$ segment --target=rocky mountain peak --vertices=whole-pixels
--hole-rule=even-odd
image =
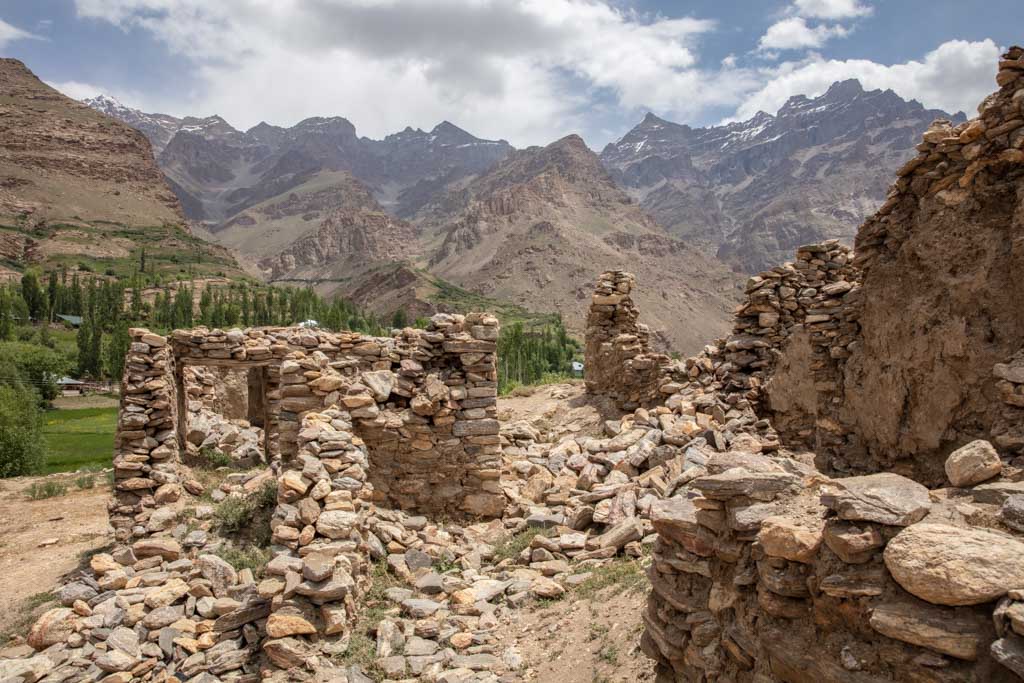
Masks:
[[[754,272],[785,260],[796,246],[835,237],[850,243],[857,226],[882,202],[886,188],[878,179],[879,167],[894,170],[913,149],[918,136],[934,118],[951,118],[946,112],[930,110],[891,91],[867,90],[855,78],[834,83],[820,96],[793,95],[774,115],[761,111],[748,120],[702,128],[691,128],[648,115],[621,139],[605,148],[600,157],[615,180],[677,236],[703,241],[710,250],[739,269]]]

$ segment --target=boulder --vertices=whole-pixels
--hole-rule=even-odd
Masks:
[[[1000,474],[1002,468],[1002,464],[998,454],[994,448],[989,442],[982,440],[976,440],[952,452],[948,457],[945,463],[945,471],[951,483],[956,487],[967,487],[984,482]]]
[[[38,651],[65,641],[69,636],[80,628],[81,621],[72,609],[66,608],[55,608],[44,613],[35,623],[30,630],[27,641],[29,645]]]
[[[884,561],[894,579],[908,592],[931,603],[942,605],[972,605],[993,601],[1014,588],[1024,586],[1024,542],[993,531],[974,528],[962,528],[941,524],[918,524],[904,529],[889,542],[884,552]]]

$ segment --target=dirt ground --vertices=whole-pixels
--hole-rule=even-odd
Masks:
[[[52,402],[55,408],[64,409],[101,408],[116,407],[120,404],[117,398],[106,395],[98,394],[93,395],[77,396],[60,396],[56,398]]]
[[[520,387],[510,395],[500,397],[498,401],[498,418],[504,424],[520,421],[526,421],[539,430],[544,441],[555,442],[565,434],[599,435],[605,419],[617,419],[623,414],[609,401],[587,395],[582,379],[568,382],[534,387]]]
[[[558,601],[521,610],[516,621],[503,627],[500,636],[502,648],[515,645],[524,661],[523,680],[541,683],[629,683],[654,680],[653,663],[639,650],[639,640],[643,630],[642,613],[646,600],[647,588],[626,590],[611,586],[590,596],[578,598],[571,592]]]
[[[61,576],[78,567],[81,556],[109,543],[106,505],[110,492],[103,474],[95,475],[95,488],[79,489],[75,484],[75,475],[40,477],[24,477],[0,481],[0,527],[5,531],[0,540],[0,617],[0,643],[4,634],[25,624],[34,609],[43,603],[40,594],[53,590]],[[64,481],[68,487],[66,495],[33,501],[29,499],[26,492],[30,485],[44,481]]]

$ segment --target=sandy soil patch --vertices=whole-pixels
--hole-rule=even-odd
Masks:
[[[75,475],[53,475],[49,477],[24,477],[0,481],[0,528],[5,529],[0,544],[0,624],[0,635],[26,620],[28,615],[27,604],[29,598],[54,589],[62,576],[79,566],[80,557],[85,553],[101,547],[109,542],[106,504],[111,491],[103,475],[98,474],[95,488],[80,490],[74,484]],[[26,493],[30,485],[47,480],[64,481],[69,487],[66,495],[35,501],[29,499]]]

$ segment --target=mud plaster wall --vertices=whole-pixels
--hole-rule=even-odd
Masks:
[[[500,491],[500,450],[496,412],[497,381],[495,355],[498,326],[496,318],[483,314],[434,316],[427,330],[405,329],[388,338],[297,328],[254,328],[243,330],[177,330],[166,338],[141,329],[131,329],[132,344],[126,362],[115,447],[115,494],[110,506],[110,519],[120,541],[147,534],[147,522],[154,509],[181,496],[183,482],[179,467],[182,423],[178,416],[186,412],[183,369],[189,366],[211,366],[241,369],[262,368],[266,378],[266,444],[271,459],[289,461],[297,455],[302,415],[336,405],[350,411],[356,435],[367,442],[370,452],[369,472],[375,501],[416,511],[489,516],[500,514],[505,500]]]

